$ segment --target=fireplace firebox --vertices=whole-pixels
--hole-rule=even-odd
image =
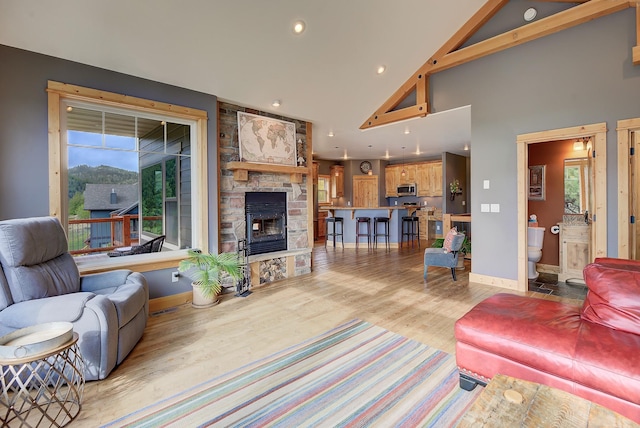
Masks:
[[[260,254],[285,250],[287,249],[287,225],[286,192],[247,192],[245,195],[245,207],[247,231],[247,246],[249,255]]]

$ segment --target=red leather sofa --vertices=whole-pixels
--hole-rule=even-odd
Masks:
[[[497,294],[481,302],[456,322],[455,328],[457,365],[460,373],[460,387],[470,391],[478,384],[485,385],[494,375],[499,373],[561,389],[609,408],[640,424],[640,262],[608,258],[599,258],[583,269],[588,291],[583,306],[503,293]]]

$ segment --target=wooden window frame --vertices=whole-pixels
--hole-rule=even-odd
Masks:
[[[187,120],[195,122],[197,143],[192,151],[192,166],[194,170],[194,190],[192,200],[192,211],[194,215],[192,226],[193,246],[200,249],[204,252],[208,252],[209,232],[208,219],[207,148],[207,112],[195,109],[119,94],[52,81],[48,81],[47,89],[48,97],[48,136],[49,158],[49,211],[51,216],[56,216],[65,226],[63,191],[67,175],[63,170],[63,151],[61,133],[61,100],[76,100],[103,106],[108,106]],[[100,272],[118,268],[131,268],[141,272],[176,267],[179,261],[185,257],[186,250],[114,258],[86,263],[78,262],[81,274]]]

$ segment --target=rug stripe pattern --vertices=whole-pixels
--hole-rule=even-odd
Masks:
[[[385,427],[454,426],[483,388],[468,393],[458,388],[458,374],[454,357],[361,320],[353,320],[328,332],[202,384],[110,423],[104,427],[206,426],[259,427],[271,426],[280,427],[322,426],[341,427],[381,426]]]

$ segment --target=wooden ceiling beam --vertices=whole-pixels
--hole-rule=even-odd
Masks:
[[[633,63],[636,65],[640,65],[640,1],[630,3],[635,3],[634,7],[636,8],[636,39],[637,37],[636,45],[632,51]]]
[[[402,109],[390,111],[378,116],[374,114],[372,117],[370,122],[366,122],[359,128],[363,130],[377,126],[394,123],[414,118],[427,116],[428,112],[427,109],[428,107],[426,103],[422,104],[418,104],[414,106],[410,106]]]
[[[542,2],[546,2],[565,3],[584,3],[589,1],[591,0],[536,0],[535,1]]]
[[[432,67],[430,74],[445,70],[521,44],[541,38],[581,24],[619,11],[630,7],[630,2],[626,0],[591,0],[589,1],[547,17],[520,27],[512,31],[507,32],[475,44],[447,54]]]
[[[458,48],[465,42],[506,4],[509,0],[488,0],[440,49],[397,90],[361,125],[359,129],[366,129],[384,124],[391,123],[388,115],[392,114],[396,121],[423,116],[430,112],[428,101],[428,78],[427,73],[434,62],[434,58],[438,58]],[[416,90],[416,105],[398,110],[393,110],[414,90]],[[415,109],[419,104],[425,108]]]
[[[464,25],[373,114],[359,128],[366,129],[407,119],[424,116],[430,112],[428,92],[430,75],[483,57],[563,30],[630,7],[636,7],[637,46],[633,48],[633,64],[640,64],[640,13],[639,0],[581,0],[577,1],[561,0],[538,0],[542,1],[555,1],[581,3],[569,9],[467,47],[458,49],[463,44],[504,6],[509,0],[489,0]],[[416,91],[416,105],[397,110],[393,110],[414,90]]]

